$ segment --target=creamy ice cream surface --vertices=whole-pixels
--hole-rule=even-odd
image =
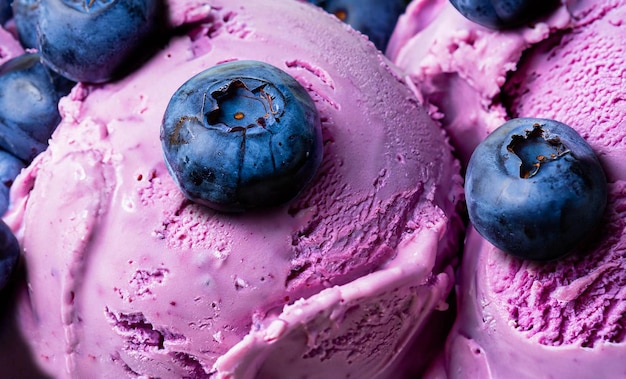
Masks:
[[[591,376],[617,379],[626,375],[624,319],[626,308],[623,285],[624,273],[624,166],[622,161],[626,123],[626,28],[626,3],[622,1],[565,1],[558,10],[529,26],[502,32],[490,30],[467,21],[444,1],[414,1],[396,30],[388,52],[424,91],[426,100],[434,104],[442,113],[442,124],[449,130],[460,157],[465,163],[478,143],[495,128],[511,117],[535,117],[555,119],[575,128],[593,148],[603,165],[609,184],[608,207],[599,230],[569,256],[552,262],[540,263],[516,259],[495,248],[470,228],[467,234],[463,261],[458,283],[459,313],[444,354],[430,372],[428,377],[449,378],[583,378]],[[453,94],[466,94],[462,102]]]
[[[508,118],[507,111],[499,102],[499,95],[509,73],[515,69],[524,51],[531,46],[549,37],[552,32],[568,27],[571,18],[567,7],[560,7],[554,12],[540,19],[536,24],[505,31],[492,30],[467,20],[446,0],[418,0],[410,3],[405,14],[401,16],[391,38],[386,54],[413,79],[430,103],[436,106],[443,124],[450,132],[457,154],[466,163],[474,149],[490,131],[501,125]]]
[[[28,272],[28,296],[22,297],[19,312],[22,329],[44,371],[55,377],[173,377],[284,378],[397,377],[394,370],[409,345],[421,353],[413,367],[419,372],[442,336],[428,337],[453,285],[452,271],[462,224],[456,210],[462,194],[458,163],[453,158],[444,134],[423,108],[416,91],[363,36],[312,6],[294,1],[170,1],[170,21],[182,31],[139,70],[118,81],[100,85],[78,85],[60,104],[63,119],[48,147],[13,185],[13,207],[7,219],[22,243]],[[248,59],[266,62],[286,71],[308,90],[321,116],[325,157],[312,183],[294,200],[285,206],[239,214],[220,214],[186,200],[166,170],[159,138],[160,123],[172,93],[190,77],[218,63]]]

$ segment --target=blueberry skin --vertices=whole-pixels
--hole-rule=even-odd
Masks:
[[[184,194],[193,201],[222,212],[239,212],[251,209],[276,206],[287,202],[298,194],[313,177],[321,162],[323,151],[320,120],[315,104],[305,89],[292,77],[276,67],[257,61],[235,61],[214,66],[193,77],[180,87],[172,97],[165,113],[161,129],[161,139],[167,167]]]
[[[14,272],[18,262],[20,254],[20,248],[16,238],[8,226],[0,218],[0,289],[4,288]]]
[[[58,108],[58,100],[70,91],[74,83],[53,72],[43,65],[38,54],[25,54],[6,62],[0,68],[0,147],[26,162],[30,161],[47,147],[48,140],[61,119]]]
[[[0,0],[0,25],[4,25],[7,21],[11,19],[13,16],[11,5],[11,0]]]
[[[22,161],[6,151],[0,150],[0,216],[4,214],[8,208],[9,204],[9,198],[10,188],[13,182],[25,165]]]
[[[340,19],[367,36],[379,50],[385,51],[389,39],[394,29],[399,16],[404,12],[409,1],[407,0],[309,0],[309,2],[314,4],[335,15]]]
[[[560,0],[450,0],[451,4],[466,18],[476,23],[492,29],[506,29],[518,27],[533,21],[539,17],[543,16],[556,9],[560,5]]]
[[[465,189],[469,217],[475,229],[487,240],[500,249],[519,258],[544,261],[556,259],[567,254],[593,232],[601,221],[607,201],[607,188],[606,177],[599,161],[591,148],[575,130],[559,122],[545,119],[519,118],[507,122],[490,134],[473,152],[467,167]]]
[[[162,1],[155,0],[46,0],[40,2],[37,11],[37,30],[39,47],[44,63],[60,74],[74,81],[97,83],[108,81],[119,78],[138,66],[148,56],[160,39],[165,27]]]
[[[23,47],[35,49],[38,47],[37,28],[37,15],[40,0],[13,0],[12,5],[15,24],[20,42]]]

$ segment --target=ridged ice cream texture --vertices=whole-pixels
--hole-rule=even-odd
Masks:
[[[535,117],[556,119],[573,127],[588,141],[601,161],[609,182],[608,208],[598,231],[567,258],[547,263],[535,263],[512,258],[488,243],[472,229],[468,230],[458,283],[459,313],[444,354],[430,372],[430,378],[585,378],[590,377],[621,378],[626,376],[626,291],[626,237],[626,172],[623,162],[626,145],[626,1],[566,1],[552,14],[527,27],[501,32],[489,30],[467,21],[445,1],[414,1],[396,29],[388,53],[401,68],[405,69],[440,115],[442,124],[449,132],[458,154],[464,164],[475,147],[488,133],[511,117]]]
[[[50,141],[50,145],[18,179],[13,188],[14,205],[7,219],[22,243],[28,274],[28,296],[22,299],[19,316],[23,332],[43,370],[56,377],[148,377],[309,378],[389,376],[402,353],[416,340],[424,358],[432,354],[431,340],[419,338],[430,334],[430,322],[447,308],[458,236],[463,226],[455,212],[462,195],[459,165],[453,158],[444,133],[425,112],[414,89],[363,36],[310,5],[294,1],[215,1],[181,1],[168,4],[173,25],[191,24],[139,70],[117,82],[93,86],[79,84],[60,104],[63,120]],[[166,170],[158,130],[170,96],[189,78],[214,64],[239,59],[261,60],[285,70],[308,90],[321,114],[325,156],[314,181],[296,199],[283,207],[241,214],[220,214],[185,200]]]

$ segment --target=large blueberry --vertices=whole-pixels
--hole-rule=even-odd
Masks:
[[[378,49],[384,51],[396,24],[398,18],[404,11],[409,1],[407,0],[308,0],[312,3],[335,15],[340,19],[350,25],[355,29],[368,36]]]
[[[193,77],[179,88],[171,99],[164,116],[161,132],[161,137],[165,158],[170,172],[185,195],[192,200],[221,211],[241,211],[254,208],[275,206],[289,201],[312,179],[322,159],[322,145],[320,119],[313,101],[305,89],[292,77],[276,67],[257,61],[235,61],[214,66]]]
[[[0,289],[4,287],[11,277],[17,265],[20,253],[20,250],[18,242],[16,238],[8,226],[0,218]]]
[[[560,0],[450,0],[453,6],[464,16],[468,19],[481,25],[494,29],[505,29],[518,27],[533,21],[542,16],[552,11],[560,4]]]
[[[509,121],[491,133],[474,151],[468,164],[465,188],[469,217],[474,227],[483,237],[502,250],[518,257],[534,260],[549,260],[564,256],[595,230],[601,220],[607,201],[607,184],[603,170],[592,149],[575,130],[560,122],[544,119],[522,118]]]
[[[40,2],[37,17],[39,46],[44,62],[62,75],[75,81],[90,82],[102,82],[117,78],[138,66],[158,42],[165,26],[162,1],[158,0],[46,0]]]
[[[8,208],[9,204],[9,198],[10,188],[15,178],[25,166],[22,161],[6,151],[0,150],[0,216],[3,215]]]
[[[70,91],[73,83],[50,70],[41,63],[38,54],[25,54],[8,61],[0,67],[0,147],[25,161],[29,161],[46,148],[48,140],[61,119],[58,108],[58,100]]]
[[[12,6],[13,10],[15,24],[20,42],[24,48],[38,48],[37,29],[37,13],[39,9],[40,0],[13,0]]]

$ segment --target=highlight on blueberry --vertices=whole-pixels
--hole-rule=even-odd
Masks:
[[[276,67],[259,61],[233,61],[214,66],[193,77],[181,86],[172,97],[166,110],[161,128],[161,139],[167,167],[182,191],[189,199],[219,211],[234,212],[280,205],[294,198],[313,177],[321,162],[323,151],[320,120],[315,104],[307,92],[293,77]]]
[[[489,28],[496,29],[504,29],[515,28],[531,22],[555,10],[560,4],[560,0],[450,0],[451,4],[466,18],[476,23]]]
[[[46,0],[39,3],[37,12],[37,31],[39,47],[44,63],[60,74],[74,81],[97,83],[116,79],[139,65],[157,45],[165,28],[163,4],[161,0]]]
[[[43,65],[38,54],[25,54],[5,62],[0,68],[0,147],[26,162],[31,160],[47,147],[49,138],[61,119],[58,108],[58,100],[70,91],[74,83],[53,72]]]
[[[379,50],[385,51],[387,44],[396,24],[398,18],[404,11],[410,0],[307,0],[310,2],[322,8],[329,13],[333,14],[354,28],[367,36]]]
[[[18,263],[20,252],[18,241],[6,223],[0,219],[0,289],[4,288],[10,279]]]
[[[465,188],[467,205],[470,221],[479,234],[498,248],[517,257],[533,260],[551,260],[567,255],[596,229],[601,221],[607,202],[607,183],[603,169],[592,149],[576,131],[567,125],[553,120],[532,118],[519,118],[508,121],[489,135],[473,152],[467,167]]]

